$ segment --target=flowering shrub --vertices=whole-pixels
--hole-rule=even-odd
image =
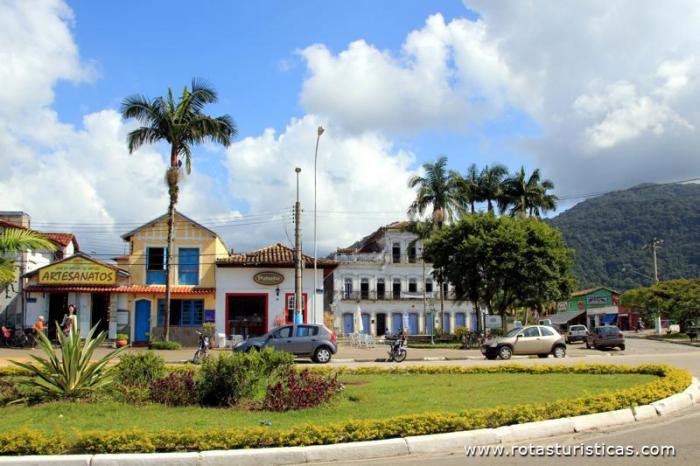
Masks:
[[[19,392],[16,387],[14,383],[7,381],[0,380],[0,407],[19,398],[20,397]]]
[[[306,370],[299,372],[290,369],[277,383],[269,385],[263,403],[263,409],[274,411],[284,411],[302,409],[315,407],[329,400],[338,392],[342,390],[343,386],[337,379],[337,375],[329,375],[325,376],[313,374]]]
[[[151,382],[150,387],[150,399],[155,402],[171,406],[185,406],[197,403],[197,396],[192,372],[180,371],[182,372],[172,373],[165,377]]]

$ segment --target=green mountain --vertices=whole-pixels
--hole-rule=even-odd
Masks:
[[[568,245],[575,250],[575,272],[579,288],[604,285],[622,290],[650,284],[652,264],[651,251],[642,247],[654,237],[664,240],[657,251],[659,280],[679,278],[700,277],[700,184],[668,185],[643,184],[626,190],[609,193],[582,202],[548,221],[551,225],[560,229]]]

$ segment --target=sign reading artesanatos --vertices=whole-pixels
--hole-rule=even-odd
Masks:
[[[253,277],[253,280],[257,283],[261,285],[278,285],[284,281],[284,276],[278,272],[272,271],[265,271],[256,273]]]
[[[106,285],[115,284],[117,279],[117,274],[116,270],[104,266],[80,257],[69,259],[69,260],[45,267],[39,271],[38,283],[48,285],[83,284],[95,284]]]

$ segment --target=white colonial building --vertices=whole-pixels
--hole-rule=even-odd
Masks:
[[[423,245],[416,235],[404,230],[409,222],[396,222],[380,228],[351,247],[337,250],[333,257],[339,264],[333,273],[332,288],[327,282],[326,289],[331,297],[330,307],[334,315],[335,327],[344,335],[361,332],[380,336],[389,333],[397,333],[402,327],[410,334],[431,334],[433,319],[437,329],[450,334],[457,327],[475,328],[477,319],[470,304],[456,302],[452,287],[445,282],[442,298],[438,284],[432,275],[432,265],[422,260]]]

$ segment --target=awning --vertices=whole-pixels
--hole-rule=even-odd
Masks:
[[[562,312],[548,316],[546,317],[551,320],[552,324],[557,325],[561,325],[566,324],[572,320],[586,313],[585,309],[584,311],[577,310],[575,311],[570,311]]]
[[[618,314],[605,314],[602,318],[602,320],[603,324],[608,325],[612,325],[616,323],[617,322]]]

